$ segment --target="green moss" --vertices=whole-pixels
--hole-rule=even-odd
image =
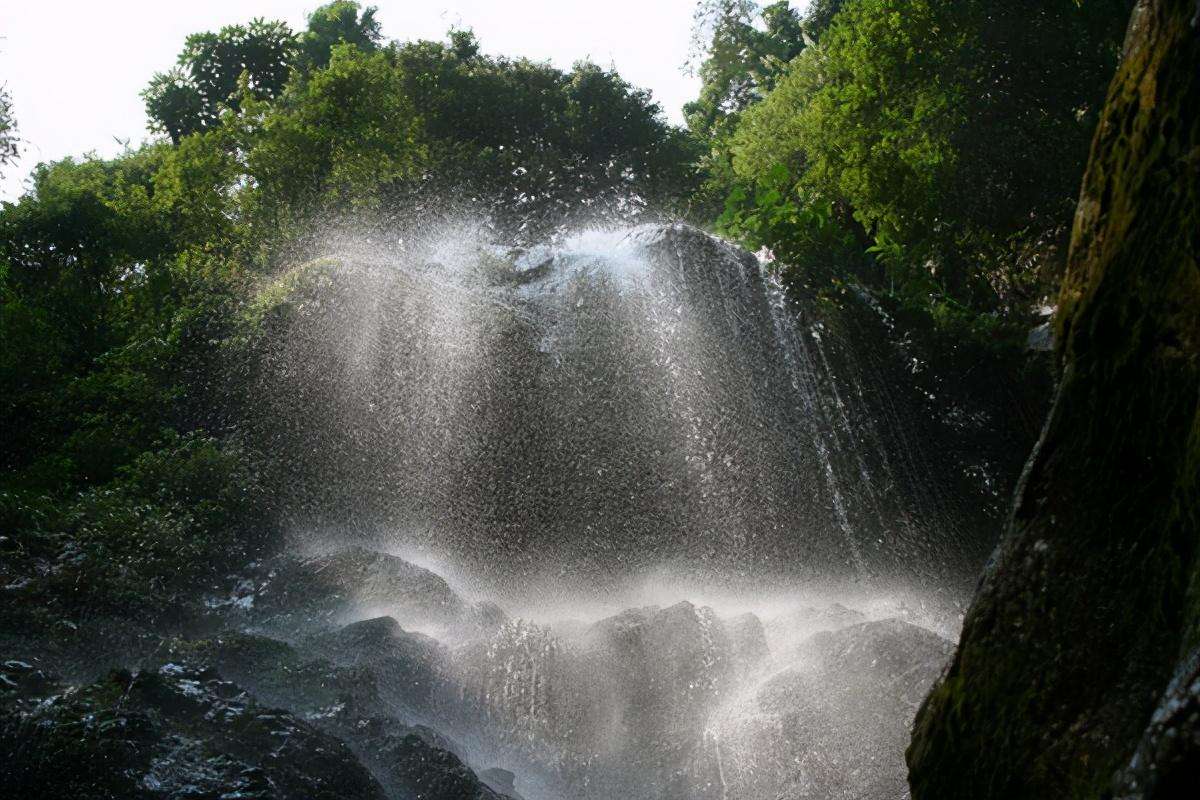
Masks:
[[[1008,532],[965,620],[960,647],[947,677],[934,689],[918,716],[908,757],[914,798],[1095,798],[1105,796],[1115,771],[1126,764],[1179,657],[1196,643],[1199,621],[1200,530],[1200,273],[1195,252],[1200,210],[1194,153],[1200,153],[1200,43],[1188,25],[1195,6],[1184,0],[1156,0],[1141,8],[1096,137],[1076,224],[1058,321],[1063,378],[1042,439],[1026,471]]]

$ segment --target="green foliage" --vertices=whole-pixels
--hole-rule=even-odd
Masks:
[[[731,164],[729,141],[744,110],[758,102],[771,90],[788,63],[806,46],[805,31],[800,17],[787,2],[777,2],[761,9],[751,0],[700,0],[694,15],[694,59],[700,61],[696,71],[702,82],[699,96],[683,108],[689,130],[703,148],[697,155],[705,181],[691,201],[694,215],[719,214],[723,199],[736,183]]]
[[[62,604],[67,610],[85,607],[91,612],[124,611],[160,604],[210,581],[230,560],[245,556],[266,541],[273,531],[269,508],[252,458],[235,443],[199,434],[180,436],[168,433],[154,446],[121,468],[113,480],[65,499],[20,490],[0,492],[0,515],[6,523],[8,569],[33,569],[34,558],[51,565],[29,589],[33,599]]]
[[[234,293],[239,276],[234,262],[226,262],[219,276],[204,270],[216,255],[227,251],[235,234],[222,193],[232,179],[224,153],[206,150],[201,136],[178,147],[152,146],[112,160],[64,161],[40,167],[34,174],[32,191],[15,204],[6,204],[0,217],[0,304],[0,333],[7,344],[0,352],[0,428],[4,432],[3,468],[23,471],[5,479],[50,486],[107,480],[121,463],[158,435],[159,428],[178,421],[179,378],[206,345],[188,332],[198,316],[216,317]]]
[[[245,26],[237,25],[226,26],[219,31],[194,34],[187,38],[176,69],[155,75],[143,95],[153,130],[167,133],[175,143],[190,134],[215,127],[218,123],[223,109],[237,110],[246,94],[258,99],[273,98],[282,91],[296,57],[297,46],[295,37],[284,23],[255,19]]]
[[[847,4],[848,0],[810,0],[806,9],[803,23],[804,31],[812,40],[819,41],[825,31],[829,28],[837,14]]]
[[[395,57],[409,97],[422,115],[429,159],[428,172],[437,191],[467,191],[497,200],[495,209],[533,217],[608,194],[634,194],[665,203],[690,188],[692,151],[687,137],[666,123],[647,92],[633,88],[615,72],[581,61],[568,73],[544,63],[482,56],[472,33],[452,30],[449,44],[423,41],[398,46]]]
[[[742,110],[731,133],[715,147],[730,165],[722,180],[728,200],[719,224],[726,231],[772,249],[781,260],[807,270],[815,257],[835,263],[835,273],[899,295],[904,303],[928,306],[933,321],[950,319],[944,309],[1019,317],[1052,294],[1061,264],[1061,244],[1069,223],[1095,114],[1117,55],[1128,8],[1120,0],[1001,4],[972,0],[952,4],[925,0],[849,0],[812,6],[801,24],[810,39],[762,100]],[[830,222],[845,231],[841,237],[822,232]],[[813,226],[813,232],[797,232],[796,225]]]
[[[401,181],[415,179],[424,160],[420,143],[420,120],[406,94],[402,73],[396,69],[394,51],[367,54],[347,43],[335,47],[329,66],[290,86],[275,104],[253,107],[242,129],[247,171],[259,189],[250,200],[276,224],[322,210],[335,212],[377,206],[383,193]]]
[[[790,173],[783,164],[776,164],[761,183],[752,186],[736,185],[726,198],[724,211],[716,224],[723,233],[744,242],[753,249],[767,248],[776,256],[786,256],[787,262],[806,265],[805,270],[791,270],[783,276],[793,289],[803,289],[805,293],[816,293],[839,284],[849,276],[838,269],[857,263],[862,270],[869,262],[858,250],[857,242],[841,219],[844,209],[819,197],[803,200],[796,194]]]
[[[380,23],[375,19],[376,7],[363,8],[357,3],[350,0],[336,0],[319,8],[309,16],[307,30],[300,36],[299,43],[302,61],[306,69],[322,68],[328,65],[333,49],[340,44],[350,44],[365,53],[377,50],[382,39]]]
[[[804,31],[799,14],[786,2],[775,2],[760,10],[751,0],[703,0],[698,5],[695,18],[697,44],[702,43],[703,56],[698,71],[702,84],[699,98],[686,105],[684,110],[690,130],[704,137],[713,137],[729,131],[740,112],[759,99],[774,86],[774,81],[784,68],[805,46]]]
[[[378,206],[381,196],[397,183],[418,178],[424,157],[420,140],[420,121],[406,92],[403,73],[396,68],[396,54],[391,50],[367,54],[350,44],[335,45],[329,65],[292,84],[274,104],[251,104],[239,127],[240,144],[244,150],[246,172],[259,189],[248,199],[267,224],[278,226],[323,211],[341,212]]]
[[[10,97],[4,87],[0,84],[0,169],[13,162],[18,154],[18,139],[16,133],[16,122],[12,112],[12,106]]]

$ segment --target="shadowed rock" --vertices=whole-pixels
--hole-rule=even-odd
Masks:
[[[215,671],[169,664],[154,672],[116,672],[88,686],[54,695],[27,713],[4,717],[0,734],[0,795],[15,797],[127,797],[132,798],[231,797],[309,800],[385,800],[384,790],[344,743],[286,711],[262,707],[234,683],[223,680]]]
[[[470,607],[439,575],[397,557],[359,547],[350,547],[336,552],[304,559],[283,557],[260,568],[256,576],[258,580],[249,605],[251,619],[264,630],[297,633],[304,630],[334,627],[367,610],[385,611],[410,627],[445,627],[461,622],[470,612]]]

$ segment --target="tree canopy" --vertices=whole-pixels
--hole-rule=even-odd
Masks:
[[[761,100],[741,110],[733,130],[715,145],[728,158],[732,173],[726,175],[726,230],[773,248],[789,262],[836,259],[862,278],[864,257],[881,265],[889,283],[914,298],[931,298],[983,312],[1028,309],[1051,293],[1061,264],[1060,245],[1070,222],[1079,179],[1107,79],[1115,65],[1127,10],[1124,1],[1027,3],[851,0],[815,5],[799,26],[814,32]],[[826,236],[813,235],[825,223],[836,227]]]

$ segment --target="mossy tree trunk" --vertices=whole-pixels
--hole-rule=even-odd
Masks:
[[[1062,379],[1053,409],[1018,490],[1011,521],[968,613],[955,659],[918,714],[908,758],[914,800],[1045,798],[1095,798],[1110,795],[1115,772],[1127,764],[1176,665],[1200,645],[1200,264],[1200,37],[1195,0],[1140,0],[1134,11],[1124,57],[1109,93],[1084,182],[1058,318]]]

